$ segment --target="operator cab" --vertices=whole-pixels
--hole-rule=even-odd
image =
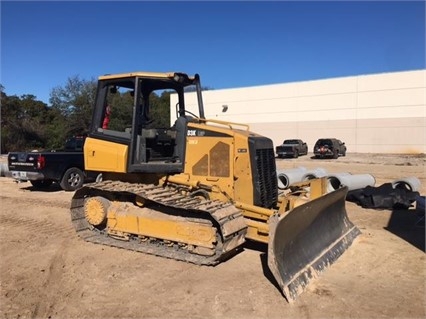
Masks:
[[[190,120],[198,120],[204,117],[200,83],[198,75],[191,77],[183,73],[148,73],[144,72],[101,76],[98,83],[97,96],[90,134],[94,138],[121,144],[128,145],[128,172],[166,173],[178,173],[183,171],[183,164],[185,160],[185,151],[188,117],[186,116],[184,94],[186,90],[196,91],[198,96],[199,118]],[[170,116],[169,111],[159,107],[161,99],[169,99],[169,93],[177,93],[179,101],[176,108],[176,122],[172,126],[164,124],[169,122]]]

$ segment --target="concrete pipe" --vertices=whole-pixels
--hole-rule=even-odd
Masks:
[[[341,182],[340,178],[341,178],[344,176],[351,175],[351,173],[347,172],[343,172],[339,173],[334,173],[330,175],[327,176],[328,186],[328,191],[330,192],[337,189],[341,187]]]
[[[306,173],[307,169],[304,167],[299,167],[297,168],[289,169],[277,171],[278,184],[278,188],[281,189],[286,189],[293,183],[302,181],[302,176]]]
[[[419,191],[420,189],[421,184],[420,180],[416,177],[407,177],[402,179],[394,180],[392,183],[393,188],[405,188],[411,191]]]
[[[8,164],[6,163],[0,163],[0,175],[1,177],[5,177],[5,173],[8,172]]]
[[[355,174],[353,175],[349,173],[339,173],[341,174],[336,174],[328,176],[328,187],[330,191],[336,190],[343,186],[347,186],[349,191],[352,190],[359,189],[363,188],[367,186],[374,186],[376,181],[374,177],[370,174]]]
[[[319,178],[327,176],[327,173],[325,169],[321,168],[317,168],[311,171],[306,172],[302,177],[302,181],[305,181],[317,178]]]

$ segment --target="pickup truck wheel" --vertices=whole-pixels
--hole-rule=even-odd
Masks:
[[[333,159],[337,159],[339,155],[339,154],[338,150],[335,150],[333,155]]]
[[[76,168],[69,168],[64,174],[61,180],[60,185],[63,190],[68,191],[73,191],[79,188],[83,185],[84,181],[84,175],[82,171],[80,169]]]
[[[45,189],[49,187],[52,183],[52,180],[31,180],[30,182],[34,188],[39,189]]]
[[[299,154],[297,150],[296,150],[293,155],[294,158],[298,158]]]

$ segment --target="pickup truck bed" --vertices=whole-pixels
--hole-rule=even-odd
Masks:
[[[40,152],[36,151],[28,152],[10,152],[8,155],[8,170],[5,174],[6,177],[10,177],[18,181],[30,181],[35,188],[44,188],[48,187],[55,182],[59,184],[61,188],[67,191],[73,191],[81,187],[85,181],[95,180],[98,174],[95,172],[85,172],[84,167],[84,163],[83,146],[84,140],[79,143],[74,140],[69,140],[64,151],[44,151]],[[70,145],[78,145],[73,148]]]
[[[299,139],[286,139],[282,144],[276,147],[276,153],[279,158],[287,157],[291,157],[296,158],[301,155],[307,155],[308,151],[308,147],[306,143]]]

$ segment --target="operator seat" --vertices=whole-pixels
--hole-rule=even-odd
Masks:
[[[178,157],[182,164],[184,161],[185,148],[186,144],[187,126],[188,120],[186,116],[179,116],[175,122],[174,127],[175,125],[176,133],[176,143],[174,151],[174,157]]]
[[[188,116],[180,115],[175,122],[174,127],[176,131],[176,138],[175,143],[176,143],[174,151],[174,157],[177,157],[183,163],[185,159],[186,138],[187,134],[187,126],[188,122],[197,122],[197,119],[191,116]]]

